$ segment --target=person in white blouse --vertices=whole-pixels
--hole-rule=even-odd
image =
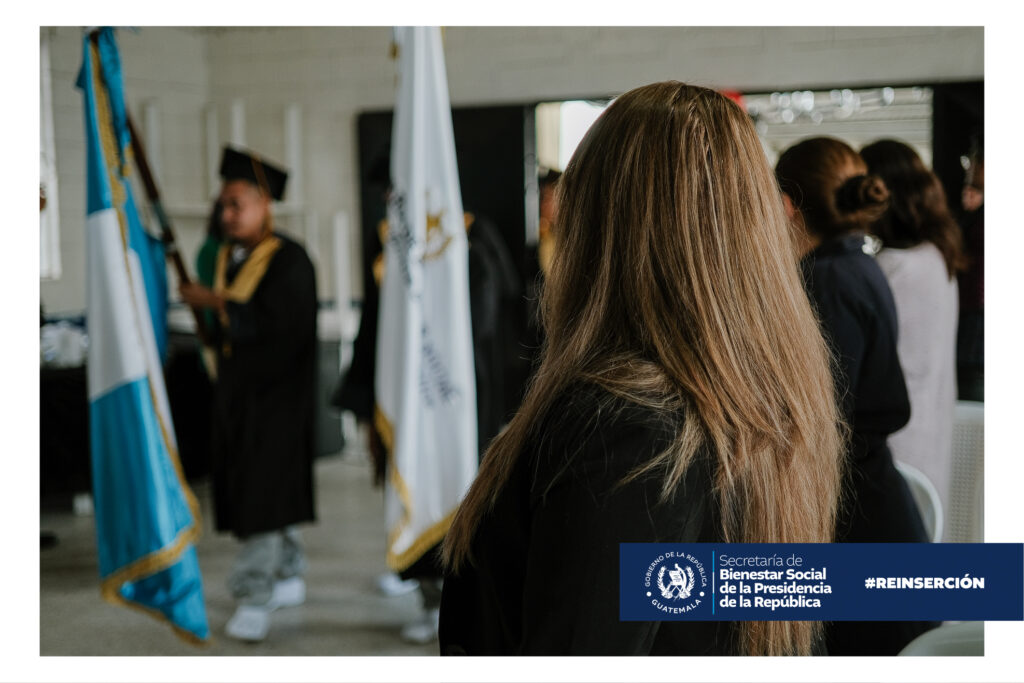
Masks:
[[[940,181],[910,146],[895,140],[879,140],[862,149],[861,154],[871,173],[881,176],[891,193],[889,209],[871,230],[883,243],[876,260],[888,279],[895,301],[898,319],[898,353],[910,397],[911,415],[908,425],[889,437],[889,445],[895,459],[909,464],[926,474],[938,491],[944,510],[949,510],[952,482],[952,434],[956,395],[956,338],[958,314],[958,292],[956,275],[965,265],[961,234],[950,210]]]

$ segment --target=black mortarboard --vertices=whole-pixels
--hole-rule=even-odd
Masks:
[[[241,151],[230,147],[224,147],[219,174],[224,181],[237,180],[246,180],[256,185],[273,199],[279,202],[283,197],[287,176],[287,172],[267,161],[254,153]]]

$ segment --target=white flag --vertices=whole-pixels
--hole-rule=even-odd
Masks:
[[[440,30],[436,27],[396,27],[399,67],[398,93],[393,126],[391,164],[392,191],[388,203],[388,233],[384,249],[384,272],[381,284],[376,355],[376,423],[388,452],[388,475],[386,485],[386,518],[389,532],[387,559],[390,568],[400,571],[410,566],[445,535],[454,511],[475,476],[478,451],[474,368],[469,308],[468,247],[457,171],[451,115]]]

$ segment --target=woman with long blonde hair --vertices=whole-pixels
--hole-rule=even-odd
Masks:
[[[541,310],[546,336],[541,362],[519,412],[489,447],[477,478],[455,516],[443,548],[448,569],[441,611],[440,637],[442,654],[808,654],[817,647],[820,628],[812,622],[631,622],[619,620],[619,542],[830,542],[841,480],[842,438],[827,350],[802,285],[779,191],[750,120],[731,100],[709,89],[668,81],[637,88],[618,97],[586,134],[559,182],[555,255],[542,293]]]

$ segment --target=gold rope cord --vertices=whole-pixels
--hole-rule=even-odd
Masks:
[[[393,425],[379,405],[375,405],[374,422],[386,452],[389,482],[394,488],[403,506],[402,518],[388,534],[386,561],[389,567],[396,571],[402,571],[408,568],[428,550],[442,540],[450,526],[456,510],[449,512],[445,517],[422,532],[407,549],[397,554],[391,548],[411,521],[412,497],[409,488],[397,468],[394,456],[395,437]]]

